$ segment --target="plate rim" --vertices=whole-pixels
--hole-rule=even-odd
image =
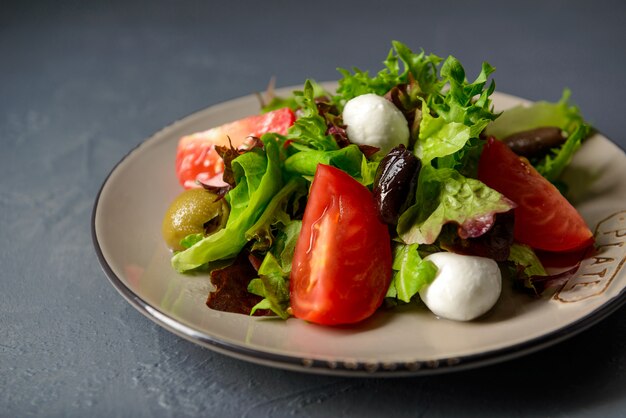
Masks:
[[[211,105],[191,113],[167,125],[133,147],[114,165],[103,181],[94,200],[90,222],[92,241],[100,266],[111,284],[132,306],[149,319],[169,331],[189,341],[225,355],[257,364],[289,370],[319,374],[368,377],[393,377],[437,374],[476,368],[498,363],[529,354],[559,343],[580,333],[606,318],[626,303],[626,286],[615,296],[581,318],[563,327],[531,339],[501,348],[457,357],[442,358],[434,360],[419,360],[406,362],[328,361],[266,351],[229,342],[210,335],[181,323],[170,315],[154,307],[126,285],[110,266],[101,248],[96,229],[96,222],[101,196],[113,174],[130,156],[168,131],[209,110],[233,101],[247,99],[250,95],[235,98]],[[596,128],[594,132],[617,147],[625,154],[624,149]],[[528,103],[529,100],[503,92],[494,93]],[[281,91],[300,88],[302,86],[289,86],[276,90]],[[321,85],[330,85],[334,82],[326,82]]]

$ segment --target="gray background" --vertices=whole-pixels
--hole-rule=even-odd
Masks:
[[[279,86],[298,84],[307,76],[321,81],[337,79],[335,68],[356,66],[377,72],[393,38],[443,56],[451,54],[460,59],[472,79],[485,59],[495,66],[498,90],[533,99],[558,99],[564,86],[573,89],[573,99],[592,123],[624,149],[626,2],[568,1],[477,2],[417,1],[372,2],[368,1],[262,2],[151,1],[46,2],[0,1],[0,415],[7,416],[313,416],[618,416],[626,412],[626,328],[624,307],[588,331],[544,351],[486,368],[438,376],[400,379],[356,379],[307,375],[261,367],[220,355],[174,336],[137,313],[112,287],[99,267],[90,238],[90,219],[93,202],[100,185],[116,162],[137,144],[167,124],[203,107],[263,89],[273,74]]]

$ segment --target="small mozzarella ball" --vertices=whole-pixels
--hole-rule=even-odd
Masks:
[[[501,292],[501,274],[497,264],[494,260],[488,258],[462,255],[446,252],[430,254],[425,259],[434,263],[439,270],[433,282],[421,289],[419,293],[422,300],[432,312],[441,317],[454,320],[467,321],[474,319],[484,314],[496,304]]]
[[[347,126],[347,135],[351,142],[360,145],[367,145],[380,148],[380,152],[385,155],[393,148],[402,144],[408,147],[409,137],[409,131],[408,124],[404,116],[394,104],[382,97],[375,94],[364,94],[348,101],[345,105],[342,115],[343,121]]]

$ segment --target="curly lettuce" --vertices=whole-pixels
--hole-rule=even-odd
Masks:
[[[335,103],[341,106],[354,97],[369,93],[373,93],[382,96],[394,87],[400,84],[404,84],[414,80],[419,87],[419,94],[426,95],[440,90],[443,85],[437,76],[437,68],[442,59],[434,54],[427,55],[422,51],[416,55],[406,45],[397,41],[392,41],[392,48],[383,63],[385,68],[374,76],[370,76],[369,72],[354,68],[350,71],[339,68],[338,71],[342,74],[336,94],[333,99]]]
[[[328,129],[325,118],[319,114],[318,108],[315,99],[315,90],[312,82],[307,80],[302,91],[294,91],[294,98],[299,107],[299,117],[295,122],[288,130],[287,137],[296,144],[318,150],[337,150],[339,147],[333,137],[327,133]]]
[[[426,163],[433,162],[438,167],[460,169],[467,164],[467,156],[472,156],[476,159],[477,155],[468,151],[476,145],[470,139],[477,138],[489,123],[496,119],[499,115],[492,111],[491,95],[495,89],[495,82],[491,82],[488,88],[485,88],[489,76],[495,69],[487,63],[483,63],[480,73],[473,83],[467,83],[464,69],[457,59],[450,55],[443,64],[440,72],[442,80],[449,87],[447,91],[432,93],[422,105],[422,118],[414,153]]]

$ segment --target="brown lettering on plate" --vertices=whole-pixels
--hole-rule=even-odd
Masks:
[[[606,275],[607,271],[606,267],[605,269],[600,272],[597,272],[583,273],[582,276],[597,276],[601,278],[602,278]]]
[[[612,234],[617,238],[621,238],[626,236],[626,229],[620,229],[616,230],[608,231],[604,232],[605,235]]]
[[[599,249],[609,247],[622,247],[624,244],[624,242],[613,242],[615,243],[611,243],[599,245],[595,248]]]
[[[607,263],[610,263],[615,261],[615,259],[610,257],[605,257],[593,256],[592,258],[596,260],[595,262],[590,265],[594,265]]]
[[[579,282],[575,283],[572,287],[572,289],[579,287],[587,287],[593,285],[597,285],[601,283],[601,281],[599,280],[594,280],[596,281],[584,282]]]
[[[619,275],[626,261],[626,228],[624,224],[626,220],[626,209],[605,218],[597,224],[594,235],[595,239],[595,253],[582,261],[578,271],[573,274],[565,285],[554,295],[554,299],[564,303],[578,302],[593,297],[601,295],[606,292],[613,280],[618,277],[617,281],[623,285],[624,277]],[[598,265],[604,268],[598,271]]]

